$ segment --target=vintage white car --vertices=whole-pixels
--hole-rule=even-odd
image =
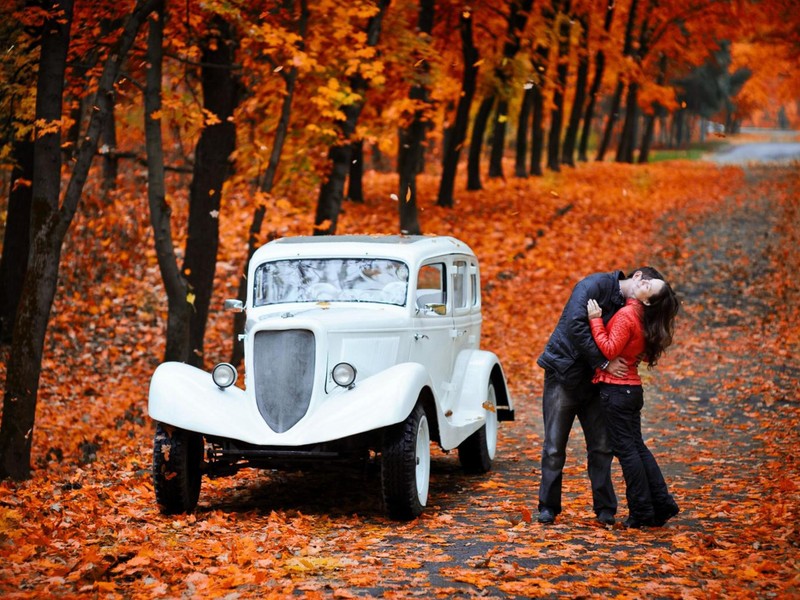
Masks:
[[[514,420],[514,408],[498,356],[481,348],[481,294],[478,260],[468,245],[451,237],[407,236],[323,236],[284,238],[266,244],[255,253],[248,270],[249,289],[245,305],[236,299],[224,302],[230,310],[246,310],[244,390],[236,386],[237,370],[228,363],[218,364],[211,374],[183,363],[161,363],[151,378],[148,413],[157,423],[154,444],[153,470],[156,501],[164,513],[191,512],[197,506],[202,476],[217,477],[248,467],[272,469],[298,465],[328,464],[333,460],[379,462],[384,505],[390,517],[409,520],[420,514],[428,502],[432,440],[444,451],[455,449],[465,471],[481,473],[490,470],[497,446],[498,421]]]

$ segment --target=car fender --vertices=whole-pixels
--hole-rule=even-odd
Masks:
[[[463,351],[458,356],[454,371],[460,379],[461,383],[451,410],[453,417],[449,422],[450,426],[442,429],[442,448],[449,449],[456,447],[472,433],[480,428],[486,420],[486,410],[484,404],[487,399],[487,391],[490,380],[494,381],[498,405],[498,419],[508,420],[507,414],[513,416],[513,404],[499,359],[493,352],[472,349]]]
[[[238,428],[243,414],[252,419],[251,405],[244,390],[234,386],[222,390],[214,383],[211,374],[198,368],[180,362],[166,362],[159,365],[151,377],[148,401],[148,415],[156,421],[192,431],[210,434],[217,434],[229,428]],[[211,421],[215,422],[213,427],[205,427]],[[261,417],[255,408],[255,416]]]
[[[312,403],[313,407],[294,427],[283,433],[275,433],[261,417],[255,402],[243,389],[233,386],[221,391],[214,383],[209,373],[182,363],[168,362],[158,366],[151,379],[148,408],[149,416],[157,421],[208,435],[230,438],[258,445],[297,446],[329,441],[377,429],[403,421],[412,410],[424,387],[432,387],[428,373],[423,365],[416,363],[401,363],[359,382],[353,388],[330,394],[319,393]]]

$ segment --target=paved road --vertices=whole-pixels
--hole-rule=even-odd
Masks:
[[[739,164],[773,162],[787,162],[800,160],[800,142],[754,142],[728,146],[709,157],[716,162],[724,164]]]

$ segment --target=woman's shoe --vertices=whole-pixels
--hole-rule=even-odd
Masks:
[[[614,513],[607,509],[601,509],[597,514],[596,518],[599,523],[606,525],[614,525],[615,521]]]
[[[634,516],[630,516],[624,521],[624,527],[629,528],[639,529],[645,527],[649,527],[654,525],[653,519],[640,519]]]

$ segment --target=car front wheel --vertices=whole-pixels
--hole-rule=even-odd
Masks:
[[[424,409],[419,402],[403,422],[385,429],[381,461],[381,478],[384,501],[388,512],[392,518],[410,520],[419,515],[427,504],[430,476],[430,432],[428,420]]]
[[[154,438],[153,477],[156,500],[163,514],[171,514],[192,512],[198,503],[202,474],[201,467],[203,460],[204,442],[201,434],[158,423]]]
[[[489,382],[486,402],[484,406],[486,413],[486,417],[484,425],[465,440],[458,447],[459,460],[464,470],[470,473],[485,473],[491,470],[493,460],[496,454],[498,427],[496,392],[493,383]]]

